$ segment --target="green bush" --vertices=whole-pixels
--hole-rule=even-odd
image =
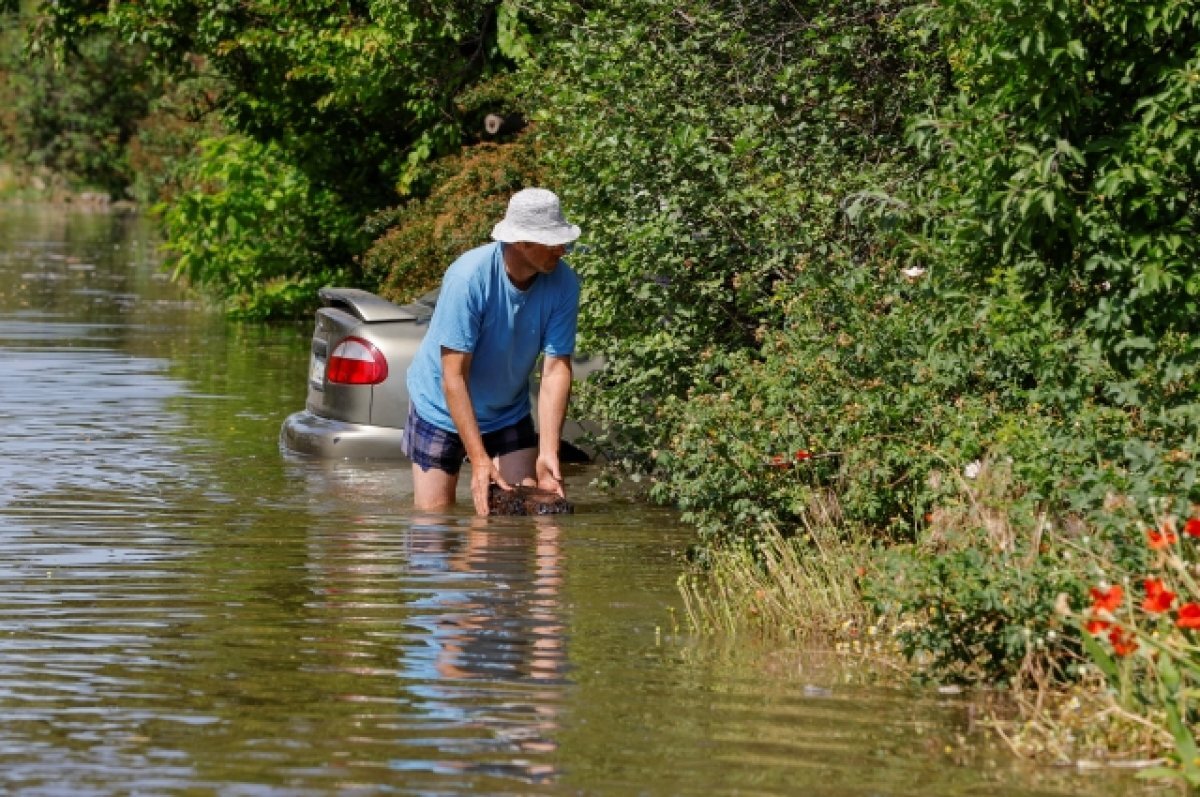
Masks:
[[[819,268],[823,273],[796,280],[794,292],[778,297],[787,323],[781,328],[764,330],[762,346],[750,352],[706,354],[717,377],[679,399],[668,399],[662,411],[679,420],[669,443],[655,453],[664,475],[657,492],[678,502],[706,536],[727,540],[746,534],[762,523],[786,530],[800,526],[814,499],[832,491],[846,520],[894,539],[910,539],[926,472],[939,462],[937,448],[948,414],[936,389],[920,380],[922,297],[892,268],[874,269],[826,260]],[[961,422],[968,407],[951,408]]]
[[[239,137],[229,136],[203,142],[198,155],[183,172],[183,191],[170,202],[159,207],[167,234],[166,250],[176,278],[211,290],[236,316],[259,319],[292,316],[310,307],[317,289],[329,283],[353,283],[351,254],[359,245],[354,215],[341,206],[333,192],[315,187],[305,175],[280,158],[274,149]],[[302,271],[294,267],[299,261],[307,265]]]
[[[386,232],[376,238],[362,260],[368,282],[380,285],[382,295],[393,300],[408,301],[437,286],[445,270],[460,254],[489,240],[492,227],[504,214],[509,196],[522,188],[541,183],[536,154],[527,138],[503,145],[483,144],[465,148],[461,154],[438,161],[435,165],[434,187],[429,196],[377,216],[368,223],[368,231],[386,227]]]
[[[924,360],[933,379],[945,388],[961,384],[965,396],[986,397],[1005,421],[981,428],[975,447],[984,461],[1009,462],[1011,486],[1003,506],[1018,533],[1010,551],[994,551],[978,539],[963,550],[930,562],[929,547],[893,554],[900,602],[915,612],[927,601],[942,608],[906,638],[912,652],[931,655],[941,670],[960,673],[982,662],[985,677],[1011,677],[1031,651],[1021,637],[1039,639],[1056,623],[1048,607],[1056,588],[1079,597],[1088,573],[1079,552],[1100,544],[1116,572],[1137,573],[1146,565],[1141,529],[1133,519],[1112,516],[1112,506],[1168,500],[1195,502],[1200,380],[1196,316],[1199,281],[1194,193],[1200,168],[1194,96],[1200,65],[1200,14],[1192,4],[1005,0],[955,0],[928,5],[918,21],[943,42],[955,92],[951,100],[913,124],[914,141],[932,166],[914,208],[925,227],[905,251],[911,262],[927,269],[931,299]]]
[[[537,72],[547,144],[589,248],[572,260],[585,276],[583,334],[610,366],[582,398],[611,434],[608,451],[653,475],[652,496],[681,505],[709,543],[753,544],[762,527],[802,533],[807,515],[833,495],[845,521],[875,536],[887,574],[867,586],[879,610],[916,617],[900,641],[936,674],[966,680],[1063,674],[1080,641],[1047,611],[1059,591],[1079,596],[1089,574],[1074,553],[1084,538],[1111,547],[1121,567],[1138,568],[1145,554],[1107,510],[1116,501],[1174,494],[1196,500],[1197,387],[1195,213],[1194,84],[1197,28],[1186,3],[975,2],[802,4],[644,1],[592,8],[561,35],[547,72]],[[1002,489],[986,490],[963,474],[981,467],[1002,476]]]
[[[582,334],[587,348],[605,352],[608,365],[598,390],[584,395],[588,408],[614,433],[610,450],[639,459],[670,446],[681,424],[677,402],[713,391],[718,379],[759,349],[765,331],[784,327],[794,283],[821,282],[825,273],[865,262],[873,245],[848,226],[849,217],[894,209],[877,189],[909,179],[902,165],[904,111],[930,92],[931,75],[920,67],[922,55],[894,24],[905,3],[673,2],[598,3],[551,39],[550,64],[534,75],[543,126],[569,209],[584,226],[587,250],[572,261],[584,275]]]

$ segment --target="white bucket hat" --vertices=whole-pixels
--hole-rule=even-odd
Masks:
[[[492,232],[492,239],[505,243],[532,242],[550,246],[564,245],[575,241],[581,234],[580,228],[567,222],[563,216],[558,196],[547,189],[537,188],[527,188],[518,192],[511,197],[505,218],[496,225]]]

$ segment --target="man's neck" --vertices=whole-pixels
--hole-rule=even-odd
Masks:
[[[527,290],[533,283],[537,276],[537,271],[523,259],[516,250],[502,243],[501,247],[506,273],[511,283],[519,290]]]

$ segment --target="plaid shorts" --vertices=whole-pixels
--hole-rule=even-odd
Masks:
[[[409,411],[403,438],[403,453],[424,471],[434,467],[451,475],[457,475],[466,456],[466,450],[459,435],[429,423],[419,416],[410,402]],[[539,446],[531,415],[527,415],[513,425],[481,435],[489,457],[496,457],[516,451]]]

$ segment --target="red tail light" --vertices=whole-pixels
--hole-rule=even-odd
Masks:
[[[333,351],[329,359],[325,376],[330,383],[371,385],[378,384],[385,380],[388,374],[387,362],[382,353],[372,343],[357,337],[349,337],[340,342]]]

